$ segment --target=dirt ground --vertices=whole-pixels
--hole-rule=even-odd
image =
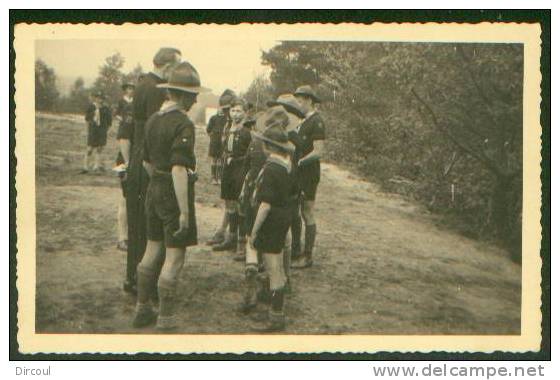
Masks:
[[[432,216],[421,207],[401,197],[381,192],[375,184],[368,183],[333,165],[324,164],[317,204],[318,238],[313,268],[293,273],[293,289],[287,301],[288,334],[520,334],[521,268],[509,260],[507,252],[436,227]],[[129,326],[133,315],[135,300],[120,289],[125,273],[126,253],[116,250],[116,206],[121,193],[116,176],[110,170],[103,174],[79,175],[86,138],[86,128],[80,116],[38,115],[36,120],[37,220],[38,241],[37,262],[36,331],[42,333],[58,332],[77,333],[138,333]],[[209,183],[208,139],[199,127],[197,145],[200,176],[196,190],[199,239],[202,244],[190,249],[178,291],[181,296],[179,311],[181,333],[249,333],[252,321],[237,314],[235,309],[241,299],[243,264],[234,262],[230,253],[214,253],[204,244],[218,224],[221,214],[218,187]],[[113,164],[117,152],[114,127],[110,132],[103,159],[107,168]]]

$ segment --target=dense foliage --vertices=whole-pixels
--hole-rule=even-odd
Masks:
[[[281,44],[262,54],[263,63],[271,68],[269,92],[274,96],[291,91],[301,84],[313,85],[324,100],[320,107],[327,121],[328,134],[327,147],[329,159],[349,165],[386,186],[389,190],[401,192],[420,200],[432,210],[446,215],[445,221],[472,237],[499,240],[509,248],[515,259],[519,255],[521,238],[523,46],[514,44],[377,43],[351,42],[290,42]]]
[[[54,108],[59,97],[56,81],[56,75],[53,69],[49,67],[41,60],[37,60],[35,63],[35,86],[36,90],[35,95],[35,106],[37,110],[49,110]]]

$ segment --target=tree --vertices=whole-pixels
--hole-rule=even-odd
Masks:
[[[59,95],[56,85],[56,75],[53,69],[49,67],[41,60],[37,60],[35,63],[35,106],[37,110],[45,110],[52,111],[56,105]]]
[[[241,94],[242,97],[246,99],[246,101],[250,102],[255,105],[256,111],[263,110],[266,106],[266,102],[269,100],[275,99],[274,90],[268,77],[264,75],[256,76],[245,93]]]
[[[284,42],[263,54],[263,63],[270,66],[272,91],[278,93],[291,91],[300,84],[312,84],[324,100],[319,108],[324,112],[328,127],[327,154],[331,159],[350,164],[368,176],[372,176],[387,186],[397,177],[414,184],[412,195],[425,203],[432,209],[454,215],[465,222],[461,229],[475,236],[495,236],[515,250],[520,248],[521,183],[523,52],[521,45],[503,44],[458,44],[351,42]]]
[[[143,67],[139,64],[137,64],[132,71],[131,71],[125,75],[124,80],[124,81],[133,83],[137,83],[137,82],[142,75],[144,75]]]
[[[95,91],[102,91],[106,98],[106,102],[109,104],[116,104],[121,96],[121,86],[125,77],[121,70],[125,61],[124,57],[118,52],[106,58],[104,63],[99,70],[99,74],[94,83],[92,90]]]

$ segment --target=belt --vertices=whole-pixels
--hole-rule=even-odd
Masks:
[[[158,169],[154,169],[154,176],[160,176],[162,177],[171,179],[172,178],[172,174],[170,171],[166,171]],[[196,171],[194,171],[191,169],[187,168],[187,172],[189,179],[189,181],[194,182],[198,179],[198,175]]]

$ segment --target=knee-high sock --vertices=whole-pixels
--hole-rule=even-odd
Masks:
[[[239,222],[239,216],[237,212],[232,212],[228,214],[229,216],[229,230],[232,237],[237,237]]]
[[[144,305],[149,303],[150,298],[154,291],[156,286],[156,272],[154,268],[146,267],[140,264],[137,268],[137,298],[138,304]]]
[[[159,303],[159,316],[164,318],[169,317],[173,317],[175,308],[176,300],[175,296],[176,292],[177,280],[172,279],[163,277],[160,276],[158,283]]]
[[[258,270],[256,264],[247,264],[245,269],[245,273],[246,291],[244,302],[248,305],[253,305],[257,303],[257,289],[258,285],[257,282]]]
[[[292,241],[291,245],[292,251],[292,256],[301,254],[301,242],[302,222],[301,217],[297,211],[292,217],[292,222],[290,227],[291,231]]]
[[[95,150],[94,153],[94,166],[95,168],[99,168],[100,166],[100,154],[98,150]]]
[[[244,240],[246,239],[247,231],[245,219],[245,216],[238,214],[238,232],[239,240],[245,241]]]
[[[306,225],[305,230],[305,237],[304,254],[311,256],[314,247],[317,230],[317,228],[315,224],[313,225]]]
[[[122,198],[119,202],[118,209],[117,221],[118,227],[118,240],[123,241],[128,240],[128,228],[127,219],[126,202],[126,198]]]
[[[85,166],[83,168],[86,170],[90,169],[89,168],[89,159],[91,154],[89,151],[85,153],[83,165]]]

